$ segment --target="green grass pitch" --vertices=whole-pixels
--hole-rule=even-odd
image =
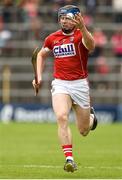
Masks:
[[[65,161],[63,153],[60,147],[57,135],[57,125],[55,124],[43,123],[45,124],[31,123],[19,124],[15,123],[5,124],[0,123],[0,178],[2,179],[6,178],[11,179],[71,179],[100,179],[98,178],[107,179],[115,179],[122,178],[122,123],[118,124],[99,125],[97,129],[89,134],[87,137],[83,137],[79,134],[75,125],[71,123],[71,128],[73,135],[73,139],[74,145],[73,152],[75,160],[78,166],[78,171],[72,173],[68,173],[63,170],[63,166]]]

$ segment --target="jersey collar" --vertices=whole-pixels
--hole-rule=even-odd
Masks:
[[[68,34],[67,34],[62,31],[62,34],[68,36],[70,36],[74,34],[74,31]]]

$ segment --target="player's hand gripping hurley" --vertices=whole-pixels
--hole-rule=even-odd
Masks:
[[[37,55],[40,50],[38,47],[33,51],[33,52],[31,60],[33,66],[34,74],[34,79],[32,83],[35,91],[35,96],[37,96],[39,91],[39,86],[37,76]]]

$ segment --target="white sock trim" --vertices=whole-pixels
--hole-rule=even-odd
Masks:
[[[89,124],[91,130],[92,126],[93,128],[94,118],[94,114],[90,114],[90,126]]]
[[[67,158],[66,156],[66,160],[72,160],[73,161],[74,160],[72,156],[68,156]]]

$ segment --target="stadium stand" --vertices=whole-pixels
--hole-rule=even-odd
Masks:
[[[96,29],[100,29],[105,35],[105,42],[102,47],[102,50],[98,54],[98,56],[91,55],[89,59],[89,69],[90,73],[89,77],[91,89],[91,95],[95,103],[117,104],[122,103],[122,95],[121,91],[122,87],[122,69],[120,68],[122,65],[122,55],[118,58],[113,50],[112,37],[118,29],[122,28],[120,21],[120,19],[118,23],[117,17],[118,11],[114,8],[114,4],[112,0],[102,0],[93,1],[94,8],[94,12],[95,13],[91,14],[91,9],[88,10],[89,6],[85,2],[87,1],[80,1],[66,0],[52,0],[54,1],[46,0],[23,0],[14,2],[10,0],[6,1],[2,0],[4,1],[0,1],[0,101],[3,103],[36,103],[51,104],[50,84],[52,79],[53,59],[51,56],[46,62],[46,65],[43,76],[43,84],[37,99],[35,98],[33,89],[31,83],[33,76],[33,72],[31,62],[31,57],[33,49],[37,46],[42,46],[42,42],[48,34],[58,29],[57,18],[57,9],[61,6],[67,4],[75,4],[79,6],[84,15],[88,28],[92,28],[93,34]],[[122,30],[121,32],[121,40],[122,38]],[[121,12],[118,13],[122,15],[122,10]]]

